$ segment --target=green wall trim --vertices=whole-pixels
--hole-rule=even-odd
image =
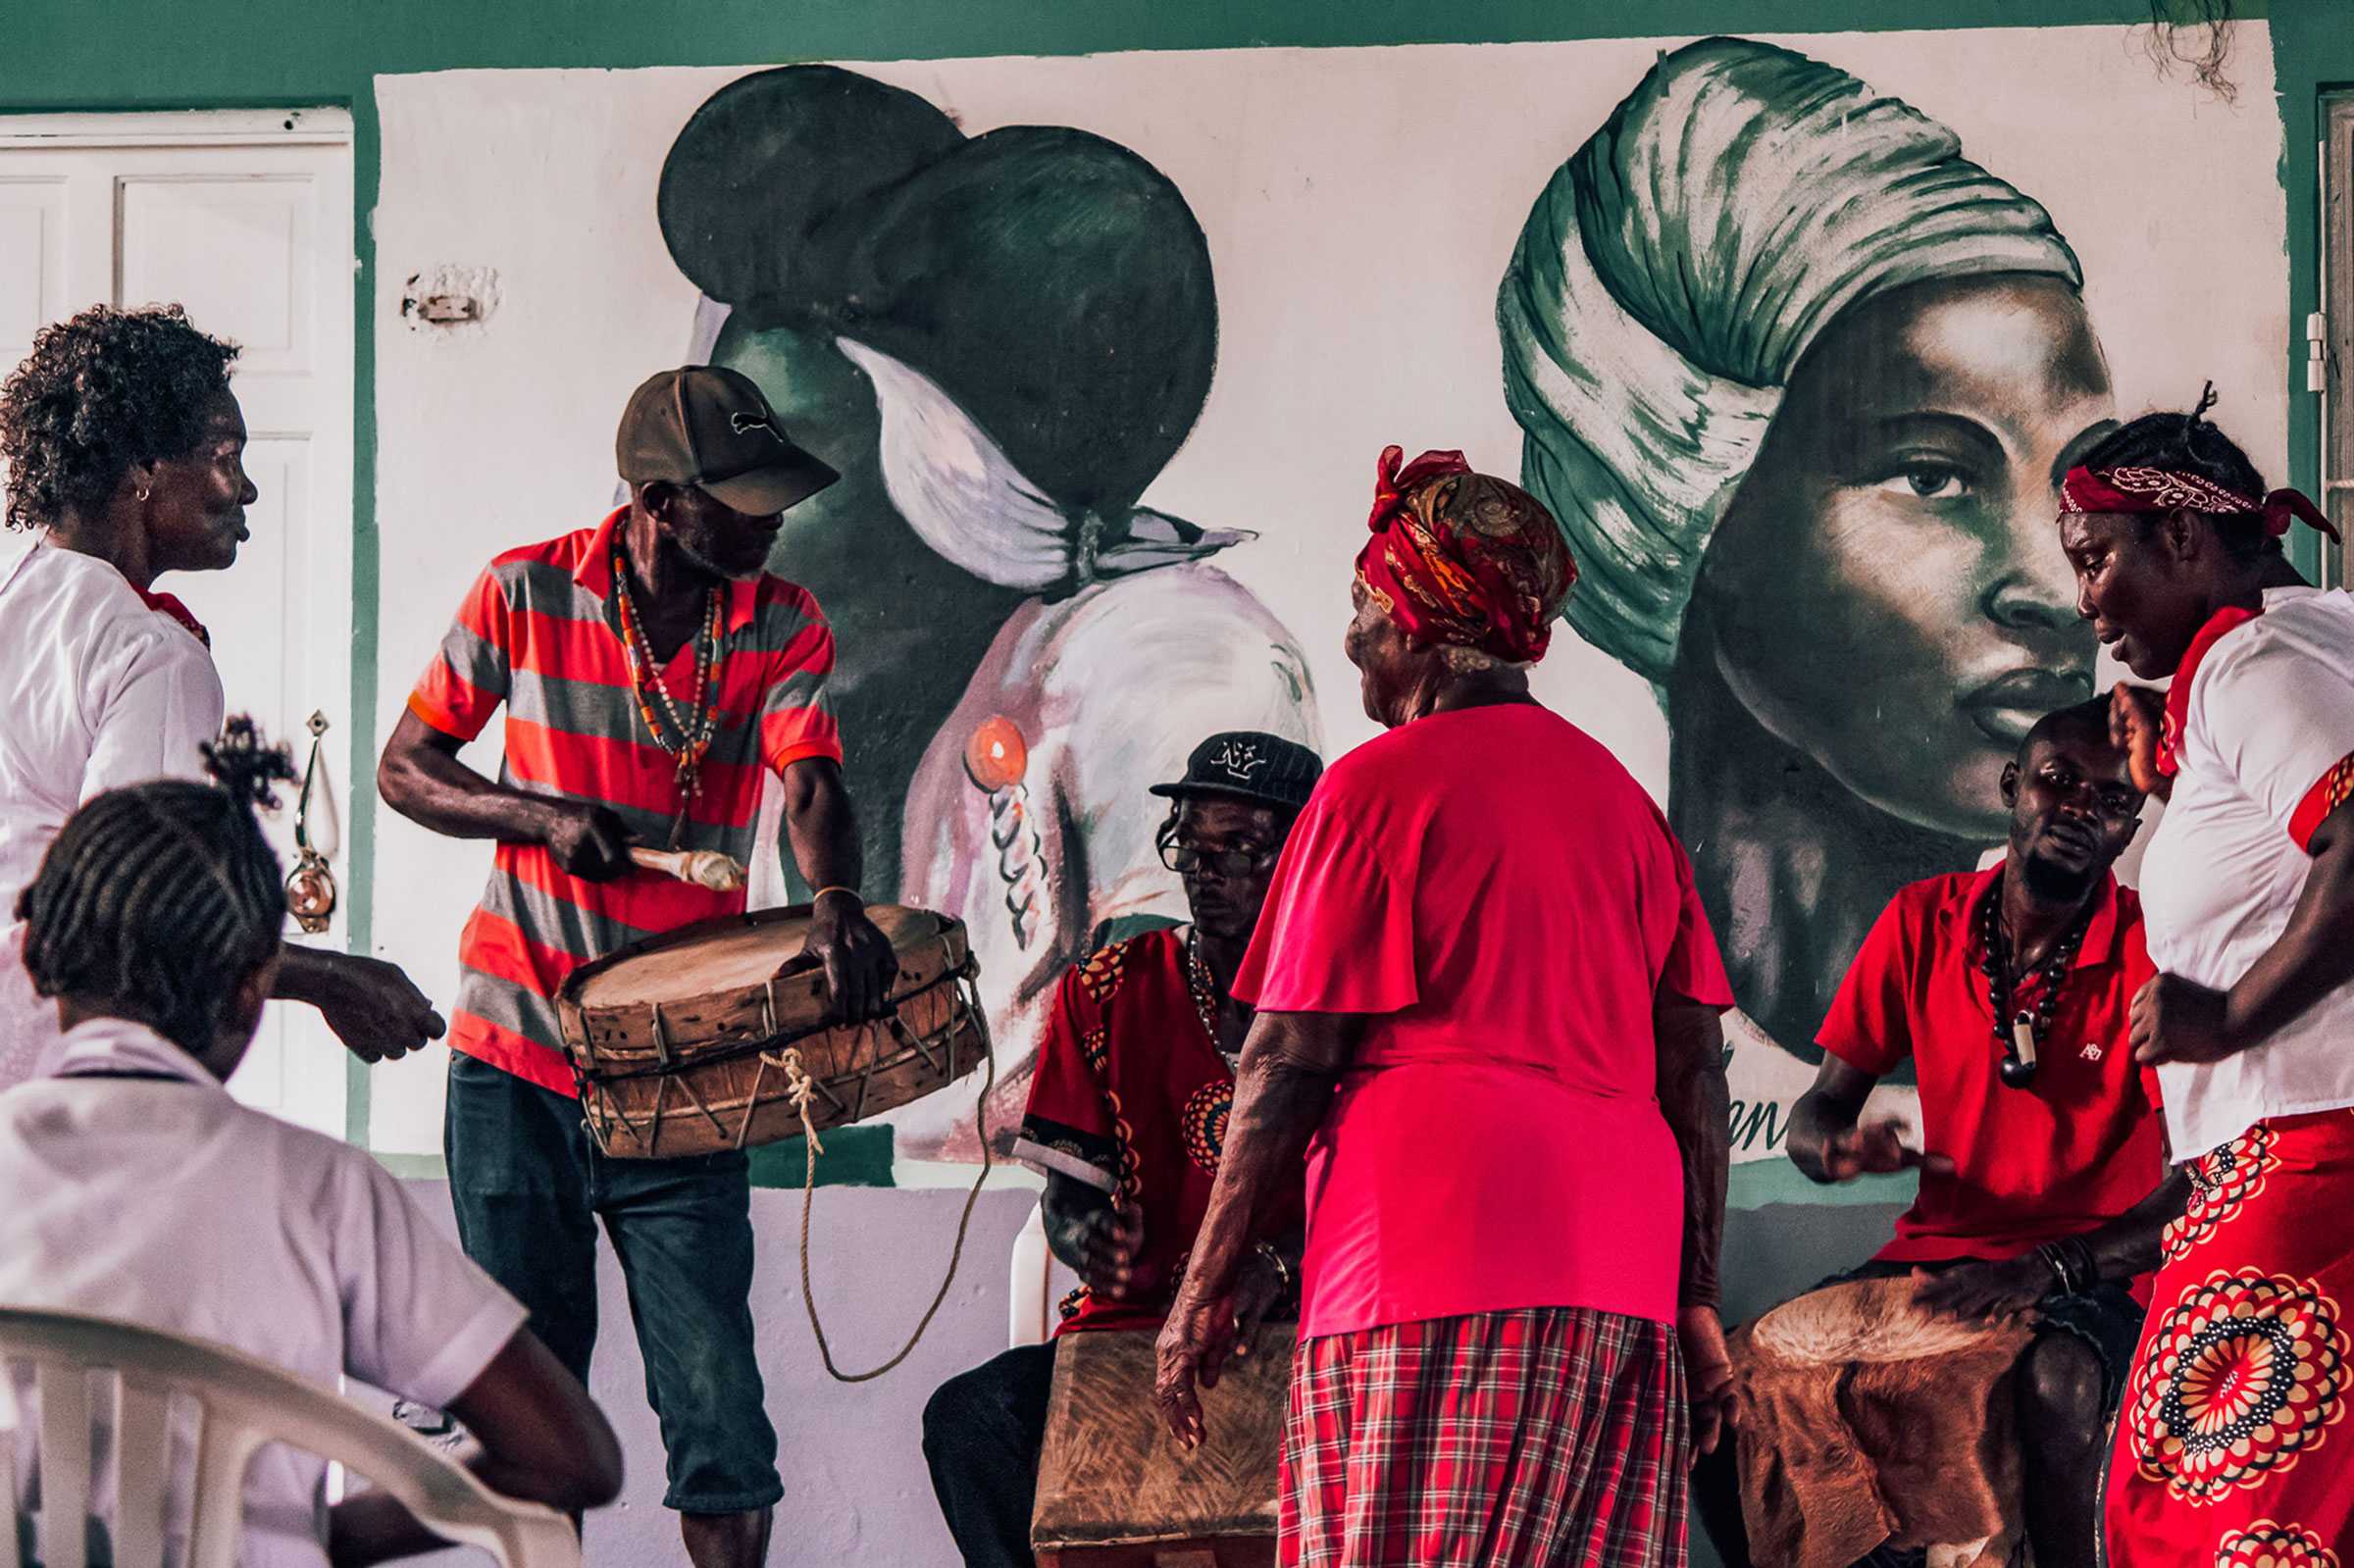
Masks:
[[[1824,1186],[1814,1183],[1785,1158],[1771,1158],[1733,1166],[1728,1183],[1728,1207],[1744,1211],[1775,1204],[1801,1204],[1817,1206],[1848,1206],[1865,1205],[1911,1206],[1918,1188],[1917,1172],[1863,1177],[1846,1184]]]
[[[376,1151],[375,1157],[381,1166],[398,1179],[416,1181],[447,1181],[446,1169],[442,1156],[432,1154],[416,1154]]]

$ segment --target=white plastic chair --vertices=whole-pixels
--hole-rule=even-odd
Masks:
[[[1009,1348],[1042,1343],[1049,1340],[1053,1310],[1051,1291],[1051,1259],[1047,1241],[1041,1201],[1015,1239],[1010,1264],[1009,1304]]]
[[[120,1381],[113,1421],[117,1505],[111,1527],[114,1568],[161,1568],[165,1549],[165,1502],[171,1456],[170,1404],[176,1395],[199,1407],[189,1568],[234,1568],[242,1529],[244,1477],[256,1450],[275,1441],[339,1464],[392,1495],[438,1536],[487,1551],[505,1568],[580,1568],[580,1547],[569,1521],[549,1507],[503,1497],[401,1426],[278,1366],[217,1344],[90,1315],[0,1307],[0,1384],[10,1362],[30,1361],[39,1394],[40,1560],[44,1568],[83,1568],[91,1485],[92,1414],[88,1373],[111,1370]],[[5,1525],[0,1525],[0,1568],[20,1568],[15,1443],[0,1440],[0,1494],[6,1497]]]

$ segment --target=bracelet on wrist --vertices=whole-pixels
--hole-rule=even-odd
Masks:
[[[1293,1292],[1294,1283],[1292,1272],[1280,1252],[1271,1242],[1262,1239],[1255,1244],[1254,1251],[1274,1267],[1278,1276],[1281,1295],[1286,1298]]]
[[[836,885],[818,889],[811,897],[812,906],[835,894],[844,894],[858,902],[861,908],[865,907],[863,897],[855,887]]]

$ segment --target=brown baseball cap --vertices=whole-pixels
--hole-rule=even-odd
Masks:
[[[790,438],[755,383],[740,372],[717,366],[691,366],[654,374],[631,395],[619,427],[616,449],[620,477],[631,485],[660,481],[698,487],[728,507],[749,515],[766,516],[782,512],[836,482],[838,472]]]

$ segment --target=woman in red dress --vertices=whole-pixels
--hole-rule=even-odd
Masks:
[[[1348,643],[1370,716],[1390,730],[1328,771],[1289,839],[1234,993],[1257,1006],[1211,1203],[1160,1344],[1159,1399],[1181,1442],[1208,1442],[1194,1390],[1212,1383],[1233,1341],[1236,1280],[1253,1242],[1307,1170],[1303,1313],[1284,1456],[1282,1561],[1301,1565],[1682,1564],[1686,1556],[1685,1474],[1694,1442],[1714,1443],[1729,1373],[1714,1306],[1728,1128],[1718,1015],[1731,1001],[1686,857],[1649,796],[1602,745],[1531,699],[1524,671],[1540,657],[1576,572],[1551,516],[1516,485],[1470,472],[1458,452],[1430,453],[1402,470],[1397,447],[1385,452]]]
[[[2174,1159],[2188,1163],[2194,1189],[2185,1214],[2167,1228],[2146,1327],[2117,1425],[2104,1530],[2116,1568],[2211,1563],[2226,1568],[2335,1568],[2354,1542],[2354,1423],[2347,1422],[2354,1310],[2354,596],[2307,585],[2280,548],[2292,516],[2329,527],[2302,495],[2266,490],[2245,454],[2203,417],[2212,393],[2190,415],[2153,414],[2120,429],[2065,477],[2061,538],[2079,582],[2079,611],[2135,677],[2173,680],[2169,693],[2121,685],[2112,724],[2132,750],[2137,784],[2168,802],[2143,863],[2141,890],[2155,978],[2134,998],[2131,1032],[2139,1060],[2157,1064]]]

